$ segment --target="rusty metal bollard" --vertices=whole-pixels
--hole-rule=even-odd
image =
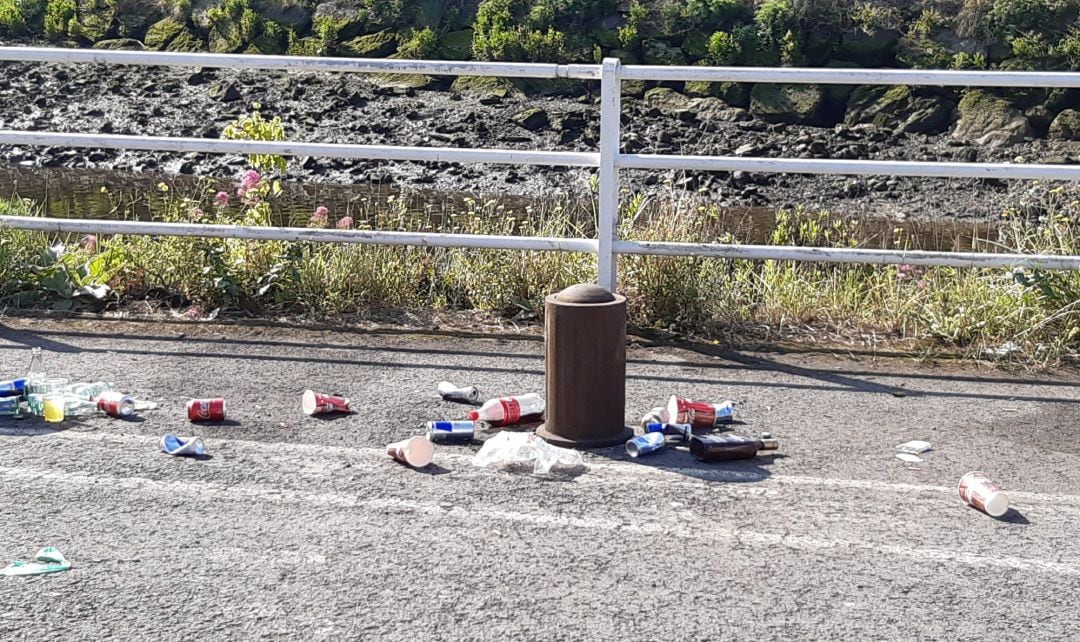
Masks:
[[[633,435],[633,430],[625,425],[625,368],[626,302],[624,297],[593,284],[579,284],[547,297],[545,301],[546,400],[545,423],[537,429],[537,434],[547,441],[559,446],[575,448],[599,448],[623,443]]]

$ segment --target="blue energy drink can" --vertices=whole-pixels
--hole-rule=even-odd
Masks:
[[[634,458],[657,451],[663,448],[666,443],[665,435],[661,432],[650,432],[643,435],[635,437],[626,442],[626,451],[629,456]]]
[[[0,397],[6,397],[21,396],[24,394],[27,381],[25,378],[21,378],[5,381],[0,381]]]
[[[691,424],[678,424],[650,423],[645,426],[646,433],[661,433],[670,437],[672,441],[688,442],[693,435]]]
[[[428,440],[434,443],[453,442],[467,442],[473,440],[475,433],[475,422],[471,421],[434,421],[426,423]]]

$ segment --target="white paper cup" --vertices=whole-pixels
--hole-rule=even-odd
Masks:
[[[433,444],[425,438],[417,436],[388,445],[386,449],[387,454],[393,458],[412,467],[421,468],[431,463],[433,456]]]
[[[961,498],[967,503],[993,517],[1001,517],[1009,510],[1009,500],[1004,490],[982,472],[974,471],[964,475],[959,482],[958,490]]]

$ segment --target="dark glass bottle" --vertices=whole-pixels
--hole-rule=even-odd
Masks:
[[[705,462],[747,459],[753,459],[760,450],[776,450],[779,446],[778,441],[774,439],[757,439],[727,434],[710,434],[708,435],[694,435],[690,441],[690,451],[698,459]]]

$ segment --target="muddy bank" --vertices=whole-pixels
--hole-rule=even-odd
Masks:
[[[218,138],[226,125],[260,102],[265,116],[281,116],[290,140],[343,143],[588,151],[596,149],[599,131],[597,86],[587,86],[579,97],[528,97],[513,93],[501,99],[449,92],[447,79],[422,88],[379,85],[364,77],[208,70],[2,63],[0,78],[0,128]],[[624,150],[632,152],[890,160],[1080,163],[1080,143],[1029,138],[1017,144],[991,148],[953,139],[865,126],[824,128],[766,123],[741,110],[689,115],[662,109],[639,98],[624,98]],[[832,177],[730,173],[626,172],[625,187],[662,196],[697,193],[728,207],[779,207],[801,204],[848,214],[897,218],[995,218],[1007,207],[1024,207],[1037,215],[1040,195],[1051,186],[1015,181],[866,177]],[[365,184],[381,188],[438,190],[483,194],[578,198],[589,194],[591,171],[578,169],[384,162],[299,158],[290,163],[290,179],[303,182]],[[227,178],[237,176],[247,166],[244,157],[1,146],[0,161],[22,168],[84,168]]]

